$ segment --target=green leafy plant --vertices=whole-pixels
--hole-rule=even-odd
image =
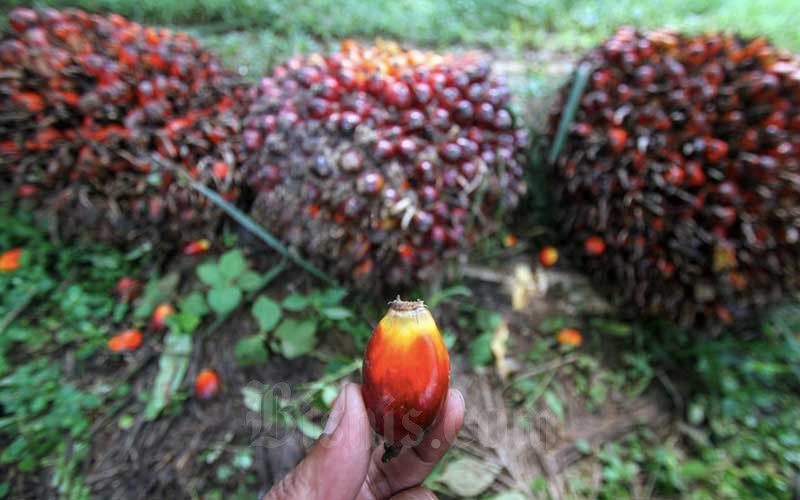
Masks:
[[[369,334],[369,328],[357,319],[353,312],[342,304],[347,294],[345,290],[334,288],[322,290],[315,290],[306,295],[296,293],[288,295],[282,301],[277,302],[266,296],[259,296],[252,305],[251,312],[258,326],[258,333],[240,340],[235,347],[235,353],[241,365],[246,366],[266,361],[269,355],[266,347],[268,343],[272,351],[279,353],[290,360],[313,352],[317,343],[316,331],[334,329],[352,334],[358,340],[363,341]]]
[[[491,344],[494,333],[502,319],[501,315],[495,312],[482,309],[476,309],[469,314],[459,318],[459,327],[465,331],[474,332],[479,332],[478,336],[473,339],[469,345],[469,357],[470,363],[473,368],[478,368],[489,364],[493,361],[494,357],[491,350]]]
[[[218,315],[225,315],[230,313],[238,307],[242,300],[245,292],[252,292],[257,290],[263,285],[264,277],[249,269],[243,253],[240,249],[232,249],[224,254],[216,261],[208,261],[197,267],[197,274],[201,281],[210,287],[206,297],[210,309]]]

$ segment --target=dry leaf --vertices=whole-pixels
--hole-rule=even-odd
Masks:
[[[526,309],[533,299],[539,295],[539,292],[534,275],[529,266],[524,264],[515,266],[512,274],[507,283],[511,297],[512,308],[516,311],[520,311]]]
[[[511,371],[506,359],[507,349],[507,342],[510,334],[507,321],[503,318],[499,323],[494,332],[490,346],[495,360],[496,370],[501,380],[505,381]]]
[[[479,495],[489,488],[494,482],[500,471],[492,464],[469,457],[463,457],[447,464],[439,480],[443,483],[456,494],[462,497],[475,497]]]

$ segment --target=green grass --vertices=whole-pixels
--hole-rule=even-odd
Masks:
[[[400,0],[393,2],[373,0],[311,0],[307,2],[242,0],[83,0],[79,1],[39,0],[34,5],[79,6],[91,10],[114,11],[143,22],[172,25],[193,26],[220,33],[236,30],[252,30],[265,31],[284,40],[292,47],[303,49],[296,41],[304,37],[315,40],[348,37],[370,38],[380,36],[431,46],[459,44],[486,45],[501,49],[547,46],[557,48],[584,48],[604,38],[620,25],[631,24],[642,27],[671,26],[692,31],[733,30],[749,35],[765,34],[780,46],[800,51],[800,12],[794,0],[664,0],[657,2],[643,2],[636,0],[515,0],[466,0],[452,1]],[[6,0],[0,5],[9,6],[31,3],[20,0]]]
[[[458,45],[484,48],[515,55],[527,50],[541,48],[553,50],[582,51],[601,41],[622,25],[649,27],[669,26],[692,32],[720,30],[736,31],[746,35],[766,35],[779,46],[800,52],[800,9],[794,8],[794,0],[764,0],[758,3],[747,0],[664,0],[660,2],[640,2],[636,0],[597,1],[581,0],[466,0],[452,1],[404,0],[385,2],[374,0],[311,0],[299,3],[288,0],[261,1],[257,0],[35,0],[33,5],[76,6],[93,11],[113,11],[145,23],[174,26],[188,31],[202,39],[206,46],[222,55],[227,63],[254,80],[291,55],[326,50],[344,38],[371,39],[381,37],[421,46],[436,48]],[[13,6],[30,3],[22,0],[0,0],[0,13]]]

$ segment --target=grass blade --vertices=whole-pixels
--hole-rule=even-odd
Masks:
[[[574,81],[560,120],[555,138],[548,156],[548,162],[551,166],[558,156],[565,141],[567,133],[572,124],[580,98],[587,84],[589,75],[592,69],[589,63],[583,62],[577,69]]]
[[[311,263],[290,251],[283,243],[268,232],[255,221],[229,202],[222,198],[219,194],[203,185],[191,179],[184,175],[182,175],[185,181],[193,188],[205,196],[224,211],[243,227],[255,235],[274,250],[281,254],[291,261],[299,266],[312,275],[332,286],[339,286],[335,280]]]

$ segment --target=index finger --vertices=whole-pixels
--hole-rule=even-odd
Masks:
[[[419,444],[411,448],[403,448],[398,456],[386,463],[382,463],[383,447],[379,446],[373,452],[365,482],[357,498],[361,500],[380,500],[385,499],[398,492],[422,483],[455,440],[463,422],[465,407],[463,395],[456,389],[450,389],[443,413],[435,425],[426,433]]]

